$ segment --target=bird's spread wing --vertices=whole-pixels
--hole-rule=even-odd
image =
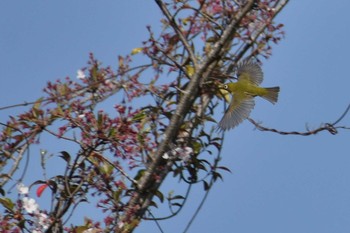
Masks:
[[[232,101],[225,114],[219,123],[218,126],[222,131],[228,130],[235,127],[243,121],[249,117],[250,113],[254,107],[255,106],[254,97],[251,96],[244,93],[243,93],[239,95],[235,94]]]
[[[259,85],[262,83],[263,79],[263,73],[261,67],[256,63],[251,62],[247,61],[245,61],[238,65],[237,70],[238,81],[248,81],[252,83],[252,84]]]

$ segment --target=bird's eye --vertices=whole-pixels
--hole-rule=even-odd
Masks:
[[[227,90],[228,89],[228,85],[225,84],[223,87],[225,87],[223,88]]]

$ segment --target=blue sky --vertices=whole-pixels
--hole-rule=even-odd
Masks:
[[[228,132],[225,139],[222,164],[230,168],[233,174],[225,174],[224,181],[216,184],[201,212],[188,232],[290,233],[295,232],[341,233],[350,232],[350,156],[349,131],[341,131],[336,136],[325,132],[315,136],[284,136],[258,131],[247,121],[234,130]],[[105,64],[116,67],[118,54],[127,54],[147,37],[146,25],[150,24],[154,28],[160,27],[158,7],[151,1],[128,1],[61,1],[57,2],[23,1],[0,2],[0,65],[1,71],[0,106],[34,100],[42,95],[41,91],[47,81],[68,76],[74,78],[78,69],[85,66],[90,51]],[[288,131],[304,131],[306,125],[313,129],[324,123],[335,121],[350,102],[348,87],[350,83],[348,56],[350,52],[348,40],[350,32],[348,12],[350,1],[339,0],[331,4],[327,0],[306,1],[291,1],[276,20],[285,24],[286,38],[273,49],[273,56],[264,62],[264,86],[281,86],[279,102],[274,106],[263,100],[258,100],[250,117],[263,122],[266,126]],[[200,188],[195,191],[192,203],[179,217],[160,223],[166,233],[181,232],[201,196]],[[143,223],[136,232],[157,232],[154,223]],[[20,110],[0,111],[0,117],[2,121],[9,115]],[[58,153],[62,148],[50,147],[51,153]],[[341,123],[350,126],[349,115]]]

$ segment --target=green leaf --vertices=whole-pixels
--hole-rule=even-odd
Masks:
[[[134,180],[138,180],[142,177],[146,170],[144,169],[140,169],[142,170],[139,170],[137,174],[134,178]]]
[[[3,178],[10,179],[12,178],[7,174],[1,173],[3,174],[0,174],[0,179],[5,179]]]
[[[224,170],[228,172],[232,173],[230,169],[226,167],[223,166],[219,166],[215,168],[219,169]]]
[[[171,200],[180,199],[182,200],[185,199],[184,197],[180,195],[176,195],[176,196],[170,198]]]
[[[117,191],[113,192],[113,197],[114,201],[119,202],[120,200],[120,196],[122,192],[122,190],[120,187]]]
[[[113,170],[114,169],[112,165],[106,162],[103,162],[103,165],[99,167],[100,171],[104,174],[108,176],[110,176],[112,174]]]
[[[61,156],[58,156],[62,158],[68,163],[70,162],[70,159],[71,157],[68,152],[64,151],[59,152],[61,153]]]
[[[193,66],[191,65],[187,65],[186,64],[185,69],[188,77],[194,76],[193,75],[195,72],[195,70]]]
[[[198,169],[202,169],[201,170],[207,171],[207,169],[203,164],[199,163],[198,163],[194,166]]]
[[[153,207],[158,208],[158,205],[153,201],[151,201],[150,204],[150,206],[155,206]]]
[[[100,111],[98,114],[97,121],[97,125],[98,129],[102,129],[103,125],[103,115]]]
[[[134,122],[143,120],[146,116],[147,116],[145,112],[141,111],[143,112],[140,112],[134,115],[132,119],[133,121]]]
[[[203,118],[208,121],[215,123],[217,123],[217,121],[213,118],[209,116],[204,116]]]
[[[13,128],[8,126],[7,126],[4,132],[7,136],[10,136],[12,134],[13,130]]]
[[[15,205],[12,201],[11,199],[7,198],[0,198],[0,204],[4,206],[4,207],[12,212],[13,210],[14,205]]]
[[[1,185],[0,188],[0,194],[3,196],[5,196],[5,191],[2,187]]]
[[[193,150],[194,154],[199,154],[202,147],[202,145],[198,142],[193,142],[192,145]]]
[[[58,187],[57,183],[53,180],[49,180],[46,182],[50,185],[49,186],[53,193],[56,193],[57,191],[57,187]]]
[[[210,188],[209,184],[205,181],[203,181],[204,189],[206,191],[208,191]]]
[[[158,190],[156,190],[155,195],[156,196],[158,197],[162,204],[164,201],[164,197],[163,193]]]
[[[212,172],[214,180],[216,181],[218,177],[219,178],[222,180],[223,180],[223,178],[221,174],[217,172]]]
[[[90,228],[87,226],[76,226],[78,227],[74,227],[76,228],[74,229],[76,233],[83,233],[83,232],[88,230]]]
[[[24,220],[20,220],[17,224],[18,227],[23,230],[24,229],[26,221],[27,220],[22,219]],[[23,232],[25,231],[21,231]]]
[[[172,206],[175,206],[182,207],[182,204],[178,203],[171,203]]]
[[[114,138],[116,135],[116,130],[113,126],[112,129],[111,127],[108,133],[108,137]]]
[[[138,53],[142,52],[143,48],[139,48],[141,47],[132,49],[131,54],[132,55],[138,54]]]
[[[219,150],[220,152],[222,145],[221,144],[216,142],[214,142],[210,143],[218,149],[216,150]]]
[[[39,110],[42,102],[43,101],[43,97],[40,98],[35,102],[33,106],[33,110]]]

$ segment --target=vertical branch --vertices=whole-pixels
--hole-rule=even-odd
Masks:
[[[170,123],[165,132],[163,141],[160,144],[154,159],[140,180],[135,194],[133,195],[128,203],[124,212],[119,221],[121,227],[114,232],[132,232],[149,206],[156,190],[157,190],[165,178],[170,168],[173,164],[172,160],[163,160],[162,155],[169,149],[168,145],[174,141],[177,137],[180,127],[183,122],[184,118],[197,97],[199,88],[201,82],[205,82],[209,75],[214,62],[218,61],[225,51],[225,48],[231,41],[232,36],[243,17],[251,10],[254,0],[250,0],[242,10],[231,21],[225,30],[220,40],[216,42],[208,56],[196,70],[191,79],[185,91],[175,112],[170,121]],[[174,20],[172,20],[174,29],[176,32],[181,34],[181,32],[176,30],[177,26]],[[156,0],[158,4],[162,1]],[[160,3],[161,8],[165,6]],[[184,41],[186,39],[182,37]]]

